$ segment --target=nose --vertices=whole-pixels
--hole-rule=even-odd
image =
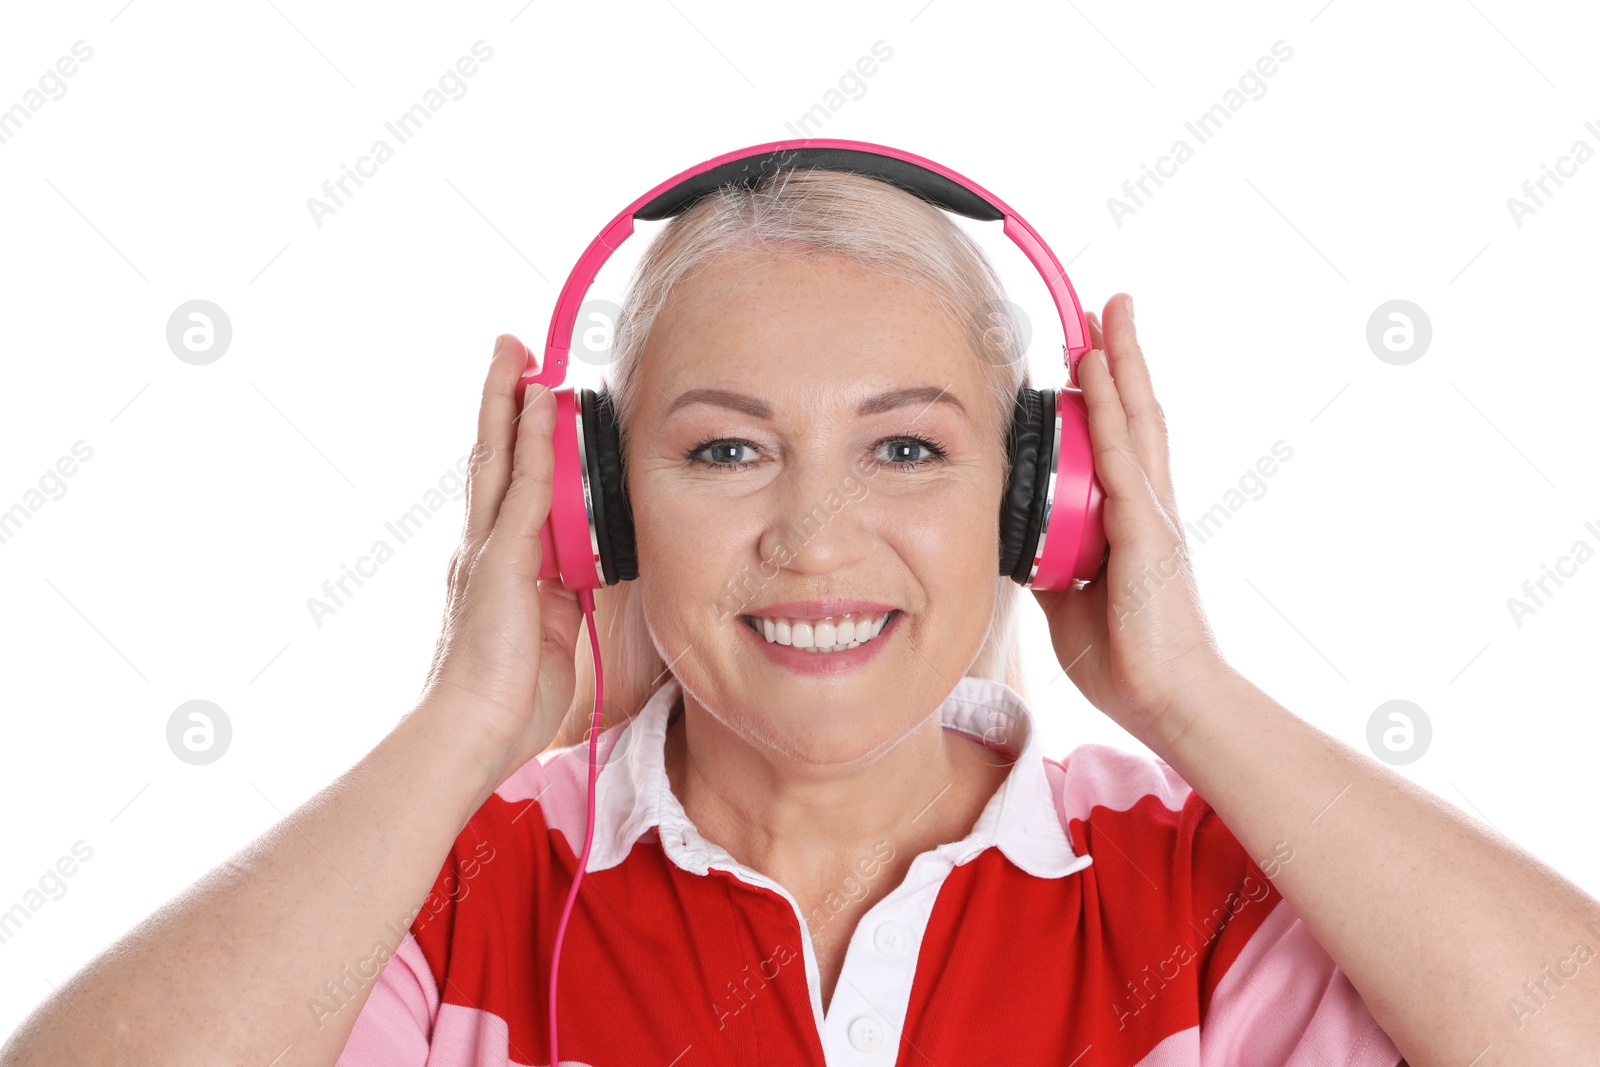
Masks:
[[[873,535],[866,505],[865,483],[848,464],[802,459],[794,461],[778,478],[773,488],[775,504],[773,516],[763,532],[760,547],[762,558],[775,561],[792,572],[809,575],[824,575],[860,563],[871,554]]]

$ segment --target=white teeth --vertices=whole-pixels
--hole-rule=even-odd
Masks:
[[[768,642],[792,646],[823,654],[855,648],[876,637],[884,628],[891,612],[880,616],[846,615],[820,620],[796,620],[774,617],[750,617],[756,629]]]

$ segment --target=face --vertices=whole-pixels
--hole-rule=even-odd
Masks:
[[[636,379],[638,402],[627,436],[628,489],[636,528],[642,606],[657,648],[691,698],[747,742],[776,756],[827,765],[872,761],[927,719],[974,660],[985,638],[998,580],[998,511],[1004,484],[1001,426],[980,361],[969,348],[965,330],[911,283],[886,277],[842,256],[817,255],[801,260],[752,251],[729,253],[677,284],[652,329]],[[855,649],[817,653],[797,648],[803,617],[833,614],[835,641],[843,618],[837,599],[880,606],[851,614],[850,621],[891,617],[879,634]],[[791,645],[766,641],[764,619],[787,625]],[[811,642],[824,639],[823,619],[810,618]]]

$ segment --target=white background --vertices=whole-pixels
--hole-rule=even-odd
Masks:
[[[900,146],[953,167],[1009,201],[1052,243],[1090,307],[1128,290],[1171,432],[1179,506],[1193,522],[1281,439],[1294,454],[1195,556],[1202,595],[1225,652],[1243,673],[1320,729],[1364,750],[1372,711],[1398,697],[1425,709],[1434,737],[1403,773],[1600,894],[1591,827],[1599,561],[1586,564],[1518,628],[1506,602],[1581,539],[1600,549],[1593,443],[1595,242],[1600,160],[1587,163],[1518,227],[1506,202],[1581,139],[1600,150],[1594,16],[1583,6],[1476,2],[1184,5],[903,3],[768,8],[715,0],[598,4],[345,5],[116,0],[84,5],[9,5],[0,19],[0,109],[12,106],[80,39],[94,54],[0,149],[1,510],[18,505],[79,439],[94,453],[0,550],[4,637],[0,910],[12,907],[80,839],[93,855],[0,949],[0,1034],[102,948],[347,769],[412,705],[430,659],[462,503],[459,495],[319,629],[305,606],[469,450],[493,337],[509,331],[538,346],[562,280],[595,232],[629,201],[687,166],[743,146],[782,139],[880,39],[894,52],[814,133]],[[480,39],[494,56],[320,228],[305,203],[359,156]],[[1029,597],[1032,696],[1053,756],[1089,740],[1139,748],[1063,680]],[[1032,321],[1035,382],[1059,384],[1059,333],[1040,279],[995,228],[985,244]],[[166,720],[189,699],[216,701],[232,721],[231,747],[216,764],[188,766],[167,749]],[[167,318],[191,299],[215,301],[233,324],[230,349],[207,367],[180,362],[166,344]],[[1392,298],[1416,302],[1431,320],[1431,347],[1404,367],[1378,360],[1365,340],[1369,315]],[[1206,144],[1185,130],[1281,40],[1293,54]],[[1182,136],[1195,156],[1119,226],[1106,203]],[[591,295],[613,295],[632,256],[619,255]]]

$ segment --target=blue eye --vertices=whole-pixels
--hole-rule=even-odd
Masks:
[[[889,439],[879,443],[879,447],[888,446],[891,450],[891,455],[887,462],[905,469],[913,469],[920,464],[926,462],[928,458],[943,459],[945,454],[935,443],[920,438],[906,437]],[[919,457],[903,454],[908,451],[919,450],[923,450],[929,456]]]
[[[718,439],[695,446],[687,455],[690,460],[702,466],[739,470],[750,465],[748,461],[740,461],[736,455],[740,450],[754,448],[749,442],[731,439]],[[714,458],[708,460],[700,457],[708,451]]]

